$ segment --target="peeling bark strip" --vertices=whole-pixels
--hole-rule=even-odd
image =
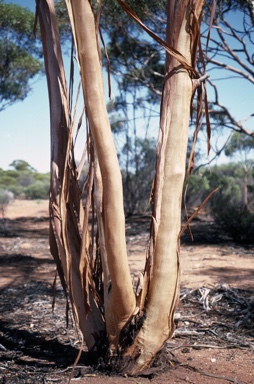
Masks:
[[[132,9],[122,0],[117,0],[118,2],[125,11],[135,22],[139,24],[142,29],[146,31],[148,35],[149,35],[165,49],[171,56],[175,58],[181,63],[184,68],[188,70],[196,76],[198,77],[198,74],[194,68],[193,68],[182,54],[181,52],[180,52],[172,46],[171,46],[154,33],[145,25],[142,22]]]
[[[88,289],[84,292],[82,288],[82,277],[79,272],[81,248],[81,240],[78,228],[80,213],[80,193],[76,177],[74,159],[71,158],[71,150],[72,142],[68,95],[55,13],[53,0],[37,0],[38,13],[41,31],[48,88],[50,107],[51,141],[51,175],[50,198],[50,248],[58,267],[58,271],[63,285],[69,292],[74,312],[77,318],[88,348],[92,350],[105,326],[97,303],[92,293],[92,280],[88,280]],[[91,309],[89,312],[85,310],[86,301],[89,303]],[[68,190],[71,182],[72,189]]]

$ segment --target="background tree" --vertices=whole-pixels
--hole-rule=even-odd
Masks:
[[[34,172],[35,170],[29,163],[23,160],[17,159],[19,160],[14,160],[9,166],[13,168],[17,171],[24,172],[22,171],[30,172]]]
[[[122,165],[122,173],[124,193],[124,197],[125,215],[130,216],[136,214],[144,213],[146,211],[151,212],[150,201],[151,188],[155,173],[155,161],[156,155],[155,146],[155,140],[146,138],[145,139],[137,138],[136,141],[136,146],[132,145],[131,140],[129,138],[130,148],[123,147],[123,151],[122,152],[125,159],[125,150],[129,152],[129,162],[127,171]]]
[[[7,4],[0,0],[0,111],[20,100],[21,102],[27,96],[31,89],[31,80],[42,71],[42,65],[40,60],[41,56],[41,48],[39,42],[33,37],[34,14],[27,9],[15,4]]]
[[[248,175],[252,169],[254,164],[252,158],[254,147],[254,137],[246,136],[239,132],[235,132],[232,136],[225,150],[226,156],[237,158],[238,157],[244,172],[243,183],[243,203],[246,208],[248,208]]]
[[[207,213],[215,222],[220,228],[222,233],[226,234],[236,242],[253,244],[254,234],[254,198],[253,175],[248,180],[248,203],[247,207],[244,200],[245,180],[245,171],[241,162],[231,162],[226,164],[203,167],[196,172],[192,174],[189,180],[187,200],[187,204],[191,207],[200,205],[202,201],[206,198],[210,191],[219,187],[218,191],[210,200],[207,206]],[[253,171],[252,166],[248,175],[249,177]],[[242,134],[244,137],[248,137]]]
[[[4,170],[0,169],[0,188],[4,189],[8,189],[13,195],[13,197],[21,199],[47,199],[49,192],[49,173],[43,174],[36,171],[30,164],[23,160],[14,160],[9,166],[15,169]]]
[[[210,176],[206,170],[206,174],[209,178],[209,182],[211,187],[215,185],[220,187],[219,191],[216,194],[210,201],[210,212],[216,223],[219,225],[223,232],[230,236],[235,242],[253,244],[254,234],[254,225],[253,204],[254,200],[253,189],[253,180],[250,181],[248,185],[248,203],[247,207],[243,200],[244,192],[244,186],[245,172],[241,163],[229,163],[231,164],[215,167],[209,170]]]

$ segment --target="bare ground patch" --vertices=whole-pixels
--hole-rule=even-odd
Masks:
[[[236,245],[209,221],[195,221],[192,227],[194,238],[193,243],[186,234],[182,242],[181,271],[181,299],[176,316],[176,329],[174,337],[167,343],[161,370],[138,378],[115,376],[112,372],[107,374],[100,370],[101,366],[91,367],[88,362],[85,349],[73,375],[73,382],[102,384],[103,383],[174,383],[219,384],[228,382],[250,384],[254,382],[253,366],[254,362],[254,290],[253,286],[254,268],[253,248]],[[66,326],[65,299],[61,287],[57,284],[55,309],[52,313],[52,302],[53,296],[52,285],[55,274],[55,267],[50,254],[48,244],[47,202],[37,204],[33,202],[29,212],[29,203],[22,207],[22,214],[18,213],[16,204],[1,229],[0,249],[0,383],[67,383],[76,357],[79,351],[80,343],[70,317],[68,329]],[[126,222],[128,249],[131,270],[134,274],[143,269],[148,236],[149,222],[147,218],[137,217]]]

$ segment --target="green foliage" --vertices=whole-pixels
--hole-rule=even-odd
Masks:
[[[186,204],[190,207],[195,207],[200,205],[201,203],[209,193],[210,189],[210,184],[208,176],[201,172],[199,173],[195,173],[191,175],[188,181],[188,185],[186,197]]]
[[[123,10],[116,0],[105,0],[102,5],[101,18],[101,27],[108,35],[112,36],[121,30],[131,33],[138,31],[140,31],[140,27],[131,19],[128,16]],[[129,0],[128,4],[141,19],[144,23],[150,27],[155,29],[155,24],[157,30],[161,30],[165,34],[165,11],[167,7],[167,1],[163,0],[158,2],[152,0],[142,1]],[[161,24],[156,24],[156,23],[160,17]],[[96,8],[96,3],[94,0],[94,4]]]
[[[111,71],[119,85],[119,88],[125,92],[132,93],[138,89],[142,89],[143,99],[149,102],[150,104],[159,103],[162,89],[164,75],[165,51],[146,34],[142,32],[140,26],[126,14],[116,1],[105,1],[102,8],[101,17],[101,27],[103,32],[107,37],[107,50],[110,60]],[[128,3],[141,19],[143,23],[156,32],[156,34],[165,39],[166,21],[166,1],[155,2],[151,1],[143,2],[131,0]],[[106,59],[104,63],[106,66]]]
[[[111,71],[117,80],[121,94],[108,107],[113,132],[119,134],[125,132],[125,144],[118,150],[123,176],[125,207],[128,215],[143,210],[148,202],[152,180],[154,175],[155,153],[155,145],[138,138],[133,116],[133,124],[130,115],[130,104],[133,103],[132,111],[138,109],[142,111],[148,110],[150,106],[158,103],[163,81],[165,52],[144,33],[134,21],[130,19],[115,0],[105,0],[102,4],[100,23],[110,60]],[[220,191],[217,195],[230,201],[234,204],[241,204],[243,200],[243,183],[244,171],[239,165],[231,164],[226,166],[214,167],[202,170],[199,174],[193,174],[189,181],[187,200],[188,205],[199,205],[213,188],[220,187]],[[157,33],[161,37],[165,40],[166,20],[166,1],[156,2],[150,0],[145,2],[131,0],[127,2],[138,15],[144,23]],[[227,1],[218,1],[216,17],[220,17],[223,13],[230,11],[241,11],[245,14],[249,12],[251,3],[249,0],[229,0]],[[64,0],[58,0],[55,4],[63,35],[69,36],[69,25]],[[219,130],[227,125],[228,119],[224,111],[215,109],[212,115],[212,121]],[[217,200],[216,195],[210,202],[211,210]],[[227,154],[232,153],[233,147],[227,147]],[[230,146],[234,144],[236,135],[233,135]],[[243,146],[250,145],[245,137]],[[99,4],[93,1],[93,5],[96,10]],[[207,8],[211,7],[212,1],[206,3]],[[252,185],[248,185],[249,192],[251,196]],[[209,109],[214,109],[214,105],[210,102]],[[104,55],[103,64],[108,65]],[[235,150],[239,151],[239,143],[237,143]]]
[[[101,4],[102,8],[100,12],[100,25],[105,41],[107,41],[107,50],[110,60],[111,73],[115,75],[117,80],[125,91],[130,91],[134,87],[143,87],[143,91],[148,90],[149,95],[153,102],[159,103],[157,91],[162,89],[165,58],[165,52],[144,33],[141,30],[137,23],[128,16],[116,0],[106,0]],[[155,2],[151,0],[145,2],[132,0],[127,2],[144,23],[163,38],[165,38],[167,1]],[[70,39],[70,24],[67,16],[65,0],[57,0],[55,4],[60,33],[63,39]],[[92,2],[95,13],[98,9],[98,3],[95,1]],[[107,67],[107,61],[104,54],[103,59],[104,66]]]
[[[219,226],[236,241],[248,243],[254,242],[254,193],[253,183],[248,186],[248,198],[250,203],[247,207],[243,200],[244,190],[244,170],[240,163],[230,163],[225,165],[215,166],[208,169],[204,169],[198,174],[192,175],[189,182],[189,187],[188,194],[191,196],[189,204],[193,201],[198,202],[198,206],[209,193],[219,186],[219,191],[212,197],[208,204],[209,212]]]
[[[7,4],[0,0],[0,111],[19,100],[23,100],[28,94],[30,90],[30,80],[36,76],[42,69],[42,65],[40,59],[42,52],[38,41],[33,36],[34,14],[27,9],[14,4]]]
[[[151,102],[158,103],[160,99],[158,93],[162,91],[164,67],[164,57],[162,53],[154,43],[140,40],[135,37],[132,37],[119,34],[113,37],[111,42],[108,44],[107,49],[110,59],[111,67],[112,72],[118,76],[121,74],[122,78],[116,77],[121,88],[126,92],[131,92],[135,89],[142,87],[143,92],[148,91],[147,99]]]
[[[34,168],[29,165],[29,163],[23,160],[14,160],[10,165],[10,167],[12,167],[17,171],[26,171],[30,172],[28,171],[34,172],[35,170]]]
[[[25,190],[25,195],[27,199],[43,199],[48,198],[49,194],[49,187],[46,182],[41,181],[37,181],[32,184],[28,186]]]
[[[240,202],[236,203],[232,201],[227,195],[220,194],[218,199],[216,199],[216,203],[212,205],[211,211],[216,223],[220,225],[224,230],[228,234],[237,242],[242,243],[254,243],[254,215],[245,205]]]
[[[239,132],[235,132],[232,136],[230,141],[225,150],[226,157],[227,156],[232,157],[233,155],[238,154],[240,155],[241,159],[241,161],[245,163],[248,159],[248,154],[249,156],[250,152],[254,150],[254,138],[251,136],[249,136]]]
[[[220,200],[219,194],[221,194],[232,201],[238,202],[243,200],[242,199],[243,170],[239,164],[229,163],[229,164],[211,167],[203,168],[198,172],[191,174],[188,183],[187,197],[186,201],[189,207],[200,205],[202,202],[210,192],[219,187],[220,188],[220,192],[213,196],[209,204],[210,206],[215,203],[216,205],[219,198]]]
[[[62,42],[71,41],[72,32],[71,31],[71,27],[70,23],[67,9],[65,0],[55,0],[55,8],[58,25],[60,36]]]
[[[39,173],[32,167],[26,162],[22,160],[15,160],[10,164],[15,170],[5,170],[0,169],[0,189],[6,189],[12,193],[14,197],[29,199],[48,199],[48,194],[50,181],[50,177],[48,173],[44,174]]]
[[[213,197],[212,202],[217,204],[218,199],[224,196],[232,202],[241,202],[242,200],[243,175],[243,171],[240,165],[233,163],[213,167],[209,170],[205,171],[204,176],[208,178],[209,182],[210,190],[212,190],[218,187],[220,188],[220,192]]]
[[[234,241],[242,243],[254,243],[254,185],[253,178],[248,186],[248,207],[244,201],[244,177],[245,171],[240,163],[231,163],[209,168],[204,168],[198,172],[191,175],[189,182],[187,196],[187,207],[199,206],[201,203],[214,189],[219,187],[219,190],[211,198],[207,204],[208,211],[216,223],[220,226],[222,230],[230,236]]]
[[[33,174],[29,172],[23,171],[24,172],[20,172],[20,175],[18,179],[18,184],[22,187],[27,187],[33,184],[34,184],[34,179]]]

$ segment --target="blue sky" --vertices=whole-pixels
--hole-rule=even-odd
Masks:
[[[50,168],[50,129],[49,108],[46,76],[40,75],[32,84],[32,89],[29,95],[24,101],[15,103],[0,113],[0,168],[8,169],[13,160],[21,159],[26,161],[39,172],[48,172]],[[28,8],[33,12],[35,9],[35,0],[6,0],[5,3],[14,3]],[[82,150],[82,140],[85,139],[85,132],[79,133],[79,140],[76,146],[77,152],[77,156],[81,156]],[[68,67],[69,57],[64,57],[66,67]]]
[[[18,102],[0,113],[0,168],[7,169],[9,164],[14,160],[19,159],[25,160],[36,169],[41,172],[45,172],[49,171],[50,148],[49,129],[49,111],[47,87],[45,76],[40,76],[37,81],[33,84],[31,94],[22,102]],[[16,1],[4,1],[10,3],[16,3],[34,10],[35,4],[34,0],[18,0]]]
[[[46,76],[41,76],[34,82],[30,95],[22,102],[18,102],[0,113],[0,168],[7,169],[9,165],[13,160],[20,159],[27,161],[32,166],[40,172],[48,172],[50,159],[50,130],[48,97],[46,80]],[[238,120],[243,119],[251,113],[253,113],[254,87],[248,83],[241,80],[228,80],[218,83],[221,102],[230,105],[230,109],[235,115]],[[28,7],[33,11],[35,4],[35,0],[8,0],[7,2],[17,3],[17,4]],[[211,75],[212,78],[222,77],[222,72],[214,73],[212,70]],[[247,125],[252,128],[252,121]],[[158,122],[153,122],[153,124],[158,124]]]

